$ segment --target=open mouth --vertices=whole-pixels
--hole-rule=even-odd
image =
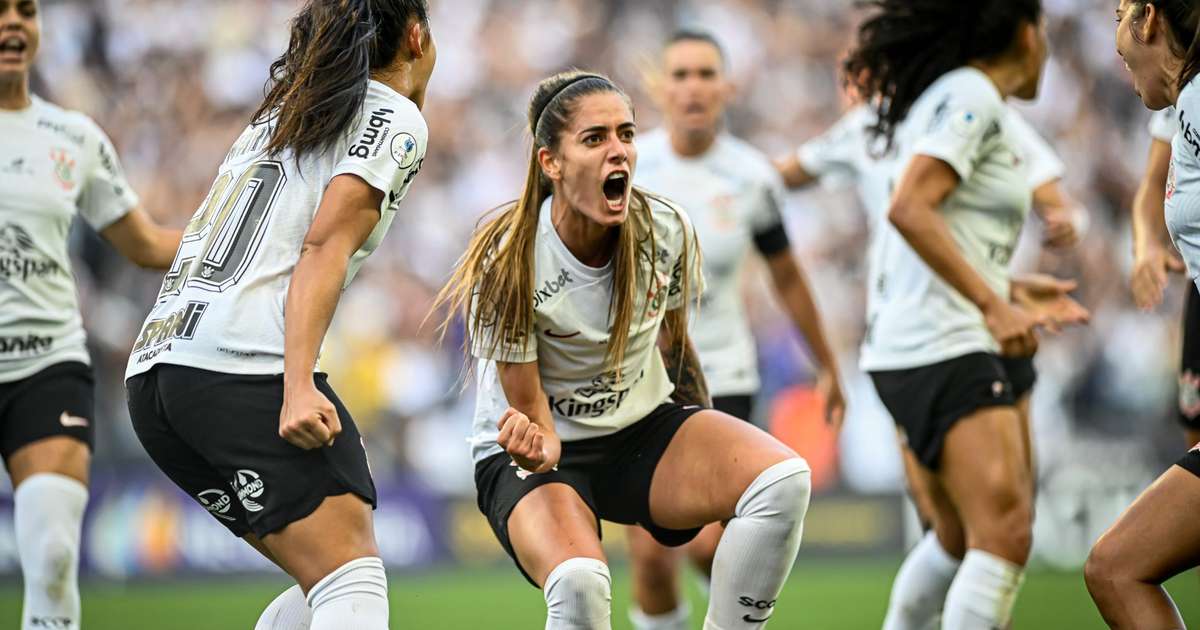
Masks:
[[[603,193],[611,209],[618,210],[624,207],[628,192],[629,184],[629,173],[618,171],[610,174],[605,180],[603,186]]]
[[[21,57],[27,48],[27,43],[23,38],[16,36],[9,36],[0,39],[0,58]]]

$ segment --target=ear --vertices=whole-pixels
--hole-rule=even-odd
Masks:
[[[1149,43],[1159,34],[1161,26],[1159,21],[1162,16],[1156,5],[1149,3],[1145,3],[1142,7],[1139,15],[1135,14],[1130,22],[1130,27],[1142,42]]]
[[[542,171],[549,180],[556,182],[561,180],[561,166],[558,157],[548,148],[543,147],[538,149],[537,154],[537,159]]]
[[[409,25],[406,30],[405,39],[408,49],[413,59],[421,59],[425,54],[425,30],[419,20],[414,19]]]

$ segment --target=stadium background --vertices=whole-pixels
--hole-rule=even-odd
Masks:
[[[435,291],[482,211],[516,195],[528,159],[523,109],[537,79],[572,65],[608,72],[634,94],[643,131],[655,127],[659,118],[642,85],[664,37],[678,24],[709,28],[725,43],[738,96],[727,127],[775,156],[824,130],[843,110],[836,64],[848,44],[856,18],[848,0],[430,0],[440,56],[425,110],[432,137],[429,158],[390,235],[343,298],[323,365],[365,432],[382,500],[375,527],[392,579],[394,627],[539,628],[542,600],[510,567],[475,508],[467,443],[473,391],[459,387],[462,361],[455,335],[442,347],[421,323]],[[1112,44],[1114,0],[1045,0],[1053,52],[1039,101],[1023,108],[1068,164],[1067,188],[1088,209],[1092,224],[1079,248],[1065,255],[1038,251],[1037,222],[1032,220],[1016,264],[1079,279],[1079,299],[1093,311],[1093,325],[1042,342],[1034,415],[1040,473],[1034,565],[1018,606],[1018,628],[1100,627],[1078,574],[1087,548],[1124,506],[1184,448],[1173,417],[1182,280],[1176,278],[1164,307],[1148,315],[1133,308],[1126,286],[1131,256],[1127,211],[1145,155],[1147,114],[1134,94]],[[786,218],[841,358],[850,407],[845,430],[836,441],[821,427],[811,389],[812,369],[802,342],[776,309],[757,269],[751,264],[746,292],[757,333],[764,380],[757,421],[784,437],[815,465],[817,486],[801,556],[773,628],[869,628],[881,620],[891,577],[916,528],[902,501],[902,478],[890,420],[854,364],[862,329],[865,222],[851,189],[828,186],[790,198]],[[296,0],[45,0],[43,41],[34,89],[41,97],[92,115],[111,136],[146,207],[163,222],[181,226],[204,198],[218,164],[261,96],[267,66],[283,47]],[[93,234],[75,230],[76,272],[97,375],[97,452],[83,554],[85,626],[89,628],[250,628],[258,611],[287,581],[172,487],[147,460],[129,426],[121,383],[125,358],[158,286],[159,275],[135,270]],[[7,481],[0,481],[0,628],[15,625],[21,596]],[[1173,584],[1187,617],[1200,622],[1200,582],[1187,575]],[[623,628],[629,580],[617,569],[614,623]],[[620,529],[609,526],[607,538],[620,564]]]

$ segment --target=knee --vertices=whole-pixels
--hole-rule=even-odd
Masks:
[[[23,563],[24,578],[30,587],[45,591],[52,594],[63,592],[72,583],[78,560],[78,550],[73,540],[66,536],[49,534],[24,551],[29,557],[29,562]]]
[[[547,577],[544,588],[548,619],[560,621],[560,627],[585,629],[606,627],[611,613],[611,579],[607,564],[594,558],[576,557],[565,561],[554,568]]]
[[[677,570],[677,563],[675,555],[670,549],[660,548],[640,550],[632,556],[632,563],[636,580],[645,587],[657,590],[673,590],[675,586]]]
[[[1032,545],[1032,501],[1030,495],[1021,484],[1008,487],[996,487],[984,495],[987,505],[986,515],[982,515],[981,522],[967,524],[973,542],[970,546],[979,547],[1020,565],[1024,565],[1028,558]]]
[[[1119,539],[1109,531],[1102,536],[1093,546],[1085,563],[1084,572],[1085,583],[1094,597],[1114,590],[1111,586],[1124,580],[1132,580],[1137,577],[1129,573],[1130,568],[1123,563]]]
[[[775,464],[762,471],[739,500],[735,514],[740,517],[755,516],[771,517],[794,522],[797,527],[801,525],[809,504],[812,489],[811,482],[811,470],[805,459],[798,457],[794,457]]]
[[[934,519],[933,530],[940,546],[953,557],[961,560],[966,552],[966,539],[961,522],[956,518],[939,518]]]

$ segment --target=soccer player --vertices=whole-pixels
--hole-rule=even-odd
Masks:
[[[548,629],[610,629],[611,580],[600,541],[599,519],[644,527],[663,545],[688,543],[708,522],[729,521],[713,562],[712,590],[705,628],[760,628],[769,619],[797,552],[810,491],[808,463],[769,435],[739,419],[711,409],[703,374],[687,335],[687,303],[701,288],[698,245],[688,217],[675,206],[632,186],[637,159],[634,115],[628,98],[609,78],[573,71],[546,79],[537,86],[527,113],[534,144],[521,198],[500,208],[478,231],[438,302],[467,317],[478,385],[473,444],[479,505],[499,541],[529,581],[544,591]]]
[[[803,188],[819,180],[854,183],[866,211],[872,240],[881,232],[895,231],[886,219],[899,151],[895,137],[890,151],[868,132],[877,118],[872,107],[857,104],[824,133],[801,146],[797,151],[776,162],[790,188]],[[909,486],[920,517],[929,531],[910,551],[895,580],[883,629],[888,630],[934,627],[941,613],[946,595],[966,549],[958,514],[937,510],[932,497],[923,496],[921,486]],[[1052,149],[1010,105],[1007,112],[1009,127],[1021,152],[1021,164],[1033,196],[1033,206],[1046,223],[1045,245],[1064,248],[1077,241],[1076,225],[1084,225],[1083,212],[1060,187],[1064,166]],[[1042,314],[1055,326],[1085,322],[1088,313],[1067,295],[1076,284],[1036,273],[1011,278],[1013,300],[1028,310]],[[1032,453],[1029,420],[1031,389],[1016,397],[1028,453]],[[899,438],[903,461],[909,476],[920,476],[920,464],[900,433]],[[873,247],[868,258],[868,278],[879,278],[888,271]],[[868,292],[873,293],[880,285],[868,281]]]
[[[1085,567],[1086,584],[1104,620],[1113,628],[1182,628],[1186,626],[1162,582],[1197,565],[1200,557],[1200,526],[1194,517],[1200,507],[1200,445],[1195,446],[1145,490],[1094,545]],[[1195,136],[1195,124],[1200,122],[1200,86],[1195,78],[1200,67],[1200,47],[1196,46],[1199,16],[1194,3],[1187,0],[1122,0],[1116,7],[1118,51],[1131,72],[1135,90],[1147,108],[1158,111],[1173,105],[1178,125],[1170,146],[1170,167],[1166,175],[1164,218],[1170,238],[1186,265],[1188,276],[1194,283],[1200,270],[1200,145]],[[1155,212],[1152,200],[1146,200],[1142,220],[1148,223]],[[1161,295],[1161,281],[1148,297],[1156,299]],[[1148,238],[1157,238],[1157,233],[1148,229]]]
[[[1032,356],[1036,348],[1035,328],[1043,318],[1011,304],[1009,261],[1031,204],[1031,193],[1004,102],[1009,96],[1035,97],[1047,49],[1039,0],[938,1],[875,0],[845,65],[851,86],[876,110],[872,133],[886,151],[896,148],[893,190],[886,215],[894,229],[874,233],[868,327],[861,361],[917,462],[906,470],[915,495],[930,497],[934,521],[961,522],[966,551],[945,595],[942,627],[971,630],[1003,627],[1008,623],[1031,545],[1033,483],[1029,449],[1017,402],[1033,384]]]
[[[297,627],[307,616],[302,591],[311,610],[311,630],[339,628],[383,629],[388,627],[387,581],[374,538],[371,515],[376,498],[362,439],[352,419],[317,366],[319,350],[342,291],[385,235],[424,160],[428,130],[420,111],[437,55],[424,0],[308,0],[293,21],[288,49],[271,67],[272,81],[265,99],[220,166],[210,194],[188,224],[182,244],[129,359],[126,382],[131,416],[139,439],[161,470],[230,530],[282,567],[298,582],[265,611],[259,628]]]
[[[706,32],[682,30],[671,37],[663,51],[661,83],[656,88],[665,119],[664,127],[639,137],[636,184],[679,203],[693,222],[704,255],[703,266],[707,288],[691,332],[713,402],[713,409],[750,421],[759,380],[755,345],[741,298],[743,264],[752,248],[764,259],[780,302],[809,343],[819,368],[818,379],[830,420],[839,424],[844,407],[835,356],[823,334],[820,318],[803,273],[792,252],[780,212],[784,195],[782,183],[770,160],[750,145],[722,131],[723,115],[733,89],[725,76],[724,52],[718,42]],[[638,630],[687,628],[690,612],[678,586],[679,554],[659,544],[642,528],[628,528],[636,603],[630,617]],[[709,576],[722,529],[720,522],[709,525],[685,548],[698,571]]]
[[[21,629],[79,628],[81,607],[77,581],[81,526],[88,493],[89,466],[94,433],[93,378],[68,250],[68,231],[74,217],[79,216],[136,265],[166,269],[180,240],[180,231],[155,226],[124,177],[115,149],[103,132],[88,116],[59,108],[30,93],[29,76],[42,33],[38,0],[0,0],[0,361],[0,454],[13,481],[16,546],[25,583]]]

